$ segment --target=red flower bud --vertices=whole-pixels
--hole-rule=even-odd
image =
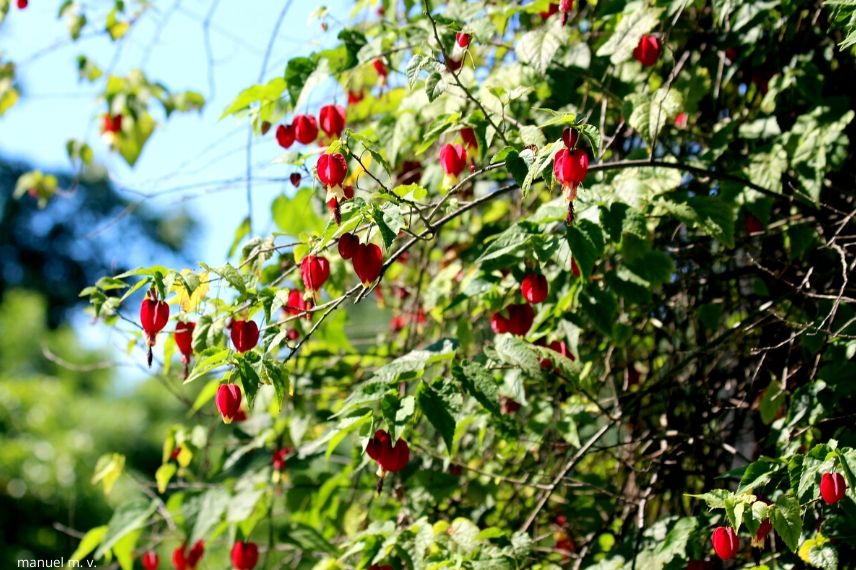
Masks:
[[[734,557],[740,546],[737,535],[732,527],[724,527],[720,526],[713,531],[711,540],[716,554],[723,560],[729,560]]]
[[[328,136],[338,138],[342,133],[344,129],[346,121],[346,112],[344,107],[336,105],[326,105],[321,108],[319,114],[319,121],[321,128]]]
[[[274,452],[272,460],[272,465],[275,470],[282,470],[285,466],[285,462],[288,456],[293,450],[290,448],[285,447],[279,449]]]
[[[259,332],[258,325],[253,320],[237,320],[232,324],[231,333],[231,339],[233,344],[238,352],[243,353],[253,349],[259,341]]]
[[[345,233],[338,239],[338,251],[343,260],[351,260],[360,244],[357,236],[351,233]]]
[[[573,201],[576,196],[576,189],[586,177],[589,162],[587,153],[581,149],[568,150],[567,148],[562,148],[555,156],[553,166],[554,177],[562,186],[569,201]]]
[[[559,7],[559,11],[565,13],[570,12],[573,8],[573,0],[560,0]]]
[[[295,172],[290,175],[289,179],[292,185],[296,188],[298,188],[301,182],[301,174],[297,172]]]
[[[647,67],[656,64],[661,52],[661,47],[659,39],[655,35],[646,34],[641,37],[637,46],[633,51],[633,57],[643,65]]]
[[[151,347],[155,345],[157,333],[161,331],[167,323],[169,318],[169,307],[165,301],[159,301],[153,296],[149,296],[143,300],[140,310],[140,317],[141,325],[145,333],[149,350],[148,360],[150,367],[152,358],[151,351]]]
[[[827,472],[822,475],[820,486],[820,492],[823,499],[828,505],[832,505],[844,498],[846,490],[846,484],[844,478],[840,473],[832,472]]]
[[[525,276],[521,283],[521,291],[522,295],[529,303],[536,304],[540,303],[546,299],[548,294],[548,284],[545,276],[539,273],[532,273]]]
[[[260,126],[260,131],[263,136],[267,134],[272,126],[270,122],[268,121],[262,121],[262,122]]]
[[[688,121],[688,114],[685,112],[680,112],[675,118],[674,122],[676,127],[683,129],[687,127]]]
[[[579,139],[579,130],[569,127],[563,130],[562,138],[565,145],[568,149],[572,149],[576,146]]]
[[[27,8],[28,6],[28,0],[17,0],[16,4],[18,9],[22,10]]]
[[[141,562],[145,570],[156,570],[159,565],[159,558],[156,552],[152,551],[147,551],[141,558]]]
[[[380,247],[372,243],[360,244],[357,248],[352,259],[353,266],[356,273],[362,283],[367,286],[376,280],[380,274],[383,263],[383,255]]]
[[[346,158],[338,152],[333,154],[322,154],[317,161],[317,170],[318,176],[322,184],[327,188],[337,187],[342,185],[348,170]]]
[[[571,257],[571,271],[574,276],[578,278],[581,274],[579,267],[575,259]]]
[[[456,41],[459,47],[464,48],[468,48],[470,41],[470,35],[463,32],[457,32],[456,35]]]
[[[306,289],[313,291],[319,290],[324,284],[329,277],[330,273],[329,261],[324,256],[306,255],[301,262],[301,275]]]
[[[445,144],[440,151],[440,163],[447,175],[456,177],[464,170],[467,160],[467,154],[466,150],[462,145],[456,144]]]
[[[287,149],[293,145],[295,141],[295,130],[293,125],[279,125],[276,130],[275,135],[277,142],[282,148]]]
[[[314,116],[310,115],[296,115],[293,120],[294,135],[296,140],[303,144],[309,144],[316,140],[318,133],[318,125]]]
[[[233,567],[237,570],[253,570],[257,563],[259,557],[258,546],[252,542],[236,541],[231,550],[231,559]]]
[[[237,384],[227,383],[229,384],[221,384],[218,388],[216,396],[216,405],[225,423],[230,423],[235,420],[239,412],[242,398],[241,390]]]

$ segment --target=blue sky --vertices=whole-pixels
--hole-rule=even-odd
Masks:
[[[217,181],[240,179],[245,175],[246,122],[231,118],[218,121],[222,110],[242,89],[257,82],[268,41],[284,2],[219,0],[210,25],[214,93],[202,114],[177,114],[159,126],[134,169],[128,168],[118,155],[112,155],[98,137],[97,117],[105,108],[95,97],[102,86],[78,82],[75,58],[83,53],[105,70],[114,64],[117,75],[142,66],[150,80],[162,81],[172,90],[192,89],[210,97],[209,76],[202,23],[214,0],[159,1],[133,27],[116,58],[117,47],[103,34],[69,43],[65,22],[55,17],[59,2],[32,0],[28,9],[21,11],[12,8],[0,31],[0,51],[17,63],[22,100],[0,120],[0,155],[25,161],[42,170],[70,169],[64,145],[69,138],[85,139],[96,151],[97,158],[121,186],[148,193],[178,186],[195,186],[195,190],[169,194],[146,202],[151,208],[185,207],[202,225],[199,239],[193,245],[192,257],[216,264],[225,258],[234,230],[248,211],[243,182],[224,188]],[[288,58],[332,44],[339,29],[335,22],[346,20],[353,4],[351,0],[310,1],[294,0],[273,46],[266,75],[267,80],[281,73]],[[280,153],[271,132],[268,137],[256,139],[253,151],[254,176],[278,177],[288,175],[287,167],[270,163]],[[255,234],[271,231],[269,204],[284,189],[282,184],[254,184],[254,214]],[[101,23],[112,2],[83,2],[91,23]],[[310,14],[324,4],[334,16],[325,34],[317,20],[310,22]]]

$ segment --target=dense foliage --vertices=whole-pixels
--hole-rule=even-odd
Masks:
[[[163,464],[154,472],[133,474],[140,496],[119,506],[109,521],[87,532],[73,556],[113,560],[127,570],[148,551],[179,568],[233,567],[336,568],[624,568],[701,567],[719,558],[773,568],[846,566],[856,558],[855,364],[854,206],[852,6],[847,2],[651,1],[546,2],[359,0],[346,27],[322,8],[316,15],[336,46],[289,60],[285,69],[238,94],[223,116],[250,124],[256,136],[282,148],[283,193],[270,205],[279,233],[258,237],[250,217],[235,232],[236,254],[229,262],[192,268],[146,267],[103,278],[84,290],[94,316],[135,336],[134,360],[149,361],[179,393],[200,385],[183,421],[164,433]],[[168,112],[201,106],[196,93],[173,94],[141,75],[106,80],[102,132],[131,164],[153,131],[146,108],[158,100]],[[107,491],[126,474],[122,454],[107,453],[96,464],[94,479]],[[392,322],[369,342],[354,342],[368,304]],[[131,18],[118,1],[106,24],[118,41]],[[53,198],[50,186],[37,179],[21,184],[23,198]]]

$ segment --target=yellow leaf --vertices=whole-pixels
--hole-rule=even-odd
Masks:
[[[366,173],[366,169],[371,167],[373,158],[371,154],[366,153],[366,155],[360,159],[363,165],[358,164],[354,171],[346,179],[344,186],[353,186],[362,175]]]
[[[92,484],[97,484],[100,482],[103,484],[104,492],[109,495],[113,487],[123,471],[125,463],[125,456],[117,453],[102,455],[96,463],[95,472],[92,479]]]
[[[209,289],[209,275],[207,271],[199,275],[200,284],[190,295],[180,281],[176,281],[173,286],[173,290],[177,293],[179,303],[183,311],[188,312],[195,311],[201,302],[205,297]],[[183,270],[182,273],[189,272],[188,270]]]

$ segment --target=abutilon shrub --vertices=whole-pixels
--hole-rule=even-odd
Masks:
[[[273,31],[260,82],[243,88],[220,114],[240,135],[228,143],[246,151],[247,165],[234,177],[247,187],[229,203],[241,225],[224,229],[234,242],[228,259],[172,268],[169,259],[99,280],[83,292],[98,326],[114,326],[135,359],[145,352],[164,390],[175,396],[182,413],[164,420],[162,465],[123,469],[124,459],[108,454],[95,469],[97,482],[123,481],[113,518],[85,533],[80,548],[104,564],[148,566],[171,558],[176,568],[535,568],[705,568],[714,566],[836,569],[854,560],[856,444],[853,425],[856,330],[856,194],[853,190],[856,101],[852,88],[856,11],[845,2],[495,2],[471,0],[354,2],[352,16],[317,9],[308,25],[320,38],[277,65],[288,12],[258,28]],[[192,108],[192,92],[177,93],[136,74],[104,78],[92,122],[110,141],[97,152],[120,154],[131,165],[152,133],[140,129]],[[135,27],[152,6],[112,9],[108,24],[91,22],[83,30],[117,36],[116,21]],[[33,172],[14,191],[19,200],[67,197]],[[6,59],[0,67],[0,112],[15,112],[18,80]],[[277,155],[265,168],[277,196],[263,205],[253,144]]]

